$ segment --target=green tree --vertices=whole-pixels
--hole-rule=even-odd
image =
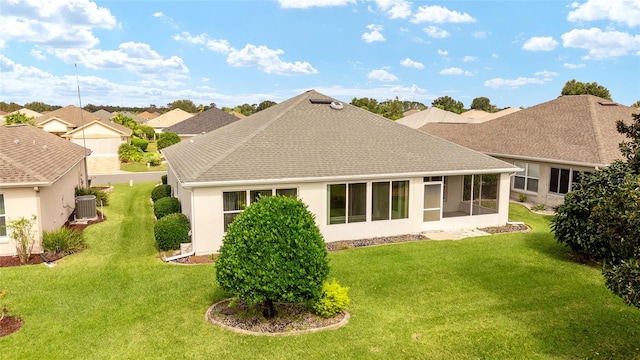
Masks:
[[[373,98],[353,98],[350,104],[358,107],[365,110],[378,114],[379,112],[379,104],[377,100]]]
[[[148,140],[153,140],[155,136],[155,129],[147,125],[143,125],[139,124],[134,130],[134,134],[139,137]]]
[[[636,108],[640,108],[640,100],[637,101],[633,104],[630,106]]]
[[[14,113],[9,115],[5,115],[5,121],[6,125],[20,124],[24,124],[35,125],[34,118],[30,117],[18,112],[19,113]]]
[[[24,108],[26,108],[36,112],[41,113],[49,111],[53,111],[60,108],[60,106],[53,106],[42,102],[34,101],[35,102],[31,102],[24,104]]]
[[[499,110],[497,108],[495,105],[491,104],[490,99],[486,97],[478,97],[473,100],[471,105],[470,108],[473,109],[480,110],[493,113]]]
[[[222,289],[250,304],[263,304],[263,316],[270,318],[275,315],[274,302],[296,303],[319,299],[322,292],[322,286],[329,272],[327,253],[324,240],[315,222],[314,216],[299,199],[280,196],[262,197],[237,216],[230,225],[224,239],[216,265],[216,278]]]
[[[258,112],[268,108],[277,104],[276,102],[269,100],[264,100],[266,101],[262,101],[256,108],[256,112]]]
[[[413,101],[403,101],[402,104],[402,108],[403,112],[416,109],[417,110],[421,110],[419,111],[426,110],[428,107],[424,104],[419,102]]]
[[[395,99],[382,102],[379,105],[376,113],[382,116],[391,120],[397,120],[403,117],[403,106],[402,101],[400,101],[397,96]]]
[[[236,106],[233,110],[246,116],[249,116],[256,112],[257,107],[258,106],[254,104],[252,105],[246,103],[241,105]]]
[[[22,108],[20,105],[14,102],[7,103],[3,101],[0,101],[0,111],[3,111],[9,113],[9,112],[13,112]]]
[[[464,110],[464,103],[455,100],[449,96],[443,96],[436,99],[432,102],[432,106],[435,107],[458,114],[462,113]]]
[[[160,133],[158,138],[157,145],[157,150],[161,150],[167,147],[180,142],[180,138],[176,133],[168,132],[162,132],[164,133]]]
[[[7,220],[6,227],[9,231],[9,237],[14,240],[17,254],[20,260],[21,264],[26,264],[31,256],[33,247],[36,242],[36,233],[34,229],[37,217],[34,214],[30,219],[23,217],[16,220]]]
[[[177,100],[173,102],[167,104],[169,110],[177,109],[178,108],[192,114],[197,113],[197,108],[194,102],[190,100],[184,99],[182,100]]]
[[[124,126],[130,129],[134,130],[139,126],[138,122],[134,119],[126,116],[119,113],[115,115],[112,119],[112,121],[116,123]]]
[[[612,100],[609,90],[605,87],[595,82],[589,83],[578,82],[574,79],[567,82],[561,91],[561,95],[580,95],[587,94],[596,96],[608,100]]]

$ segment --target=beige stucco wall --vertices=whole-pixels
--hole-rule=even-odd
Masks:
[[[326,241],[352,240],[373,237],[419,233],[425,230],[450,229],[469,227],[479,227],[504,225],[508,219],[509,186],[510,182],[509,174],[501,174],[498,200],[500,212],[496,214],[480,215],[464,218],[449,218],[426,225],[422,220],[424,183],[422,177],[395,179],[375,179],[377,181],[410,180],[409,218],[381,221],[371,221],[369,210],[366,222],[343,224],[328,224],[327,193],[327,182],[295,184],[291,183],[225,187],[194,188],[190,191],[182,188],[170,170],[167,181],[172,187],[175,196],[181,201],[183,212],[189,217],[192,227],[192,238],[196,254],[208,254],[217,252],[222,244],[224,234],[223,207],[223,192],[268,189],[296,188],[300,199],[307,205],[309,210],[315,215],[317,224]],[[461,198],[455,183],[449,185],[450,199]],[[371,208],[371,180],[356,182],[366,182],[368,187],[367,194],[367,209]],[[462,183],[458,188],[462,189]]]
[[[55,119],[53,119],[48,122],[42,126],[42,129],[47,132],[52,133],[66,133],[69,129],[66,124],[62,122]]]
[[[564,195],[552,193],[549,192],[549,185],[551,173],[551,168],[571,169],[575,171],[594,172],[595,167],[561,164],[557,163],[515,159],[505,158],[500,158],[500,159],[513,164],[516,161],[539,165],[539,172],[538,191],[534,192],[523,190],[513,188],[513,179],[510,184],[510,199],[518,201],[521,193],[527,196],[527,202],[537,204],[543,204],[549,207],[555,207],[564,203]]]
[[[80,185],[86,178],[83,160],[75,166],[62,177],[50,186],[28,186],[20,188],[0,188],[0,193],[4,194],[6,216],[8,220],[15,220],[22,217],[29,218],[33,215],[37,216],[35,228],[37,243],[33,250],[35,254],[41,252],[40,239],[44,230],[54,230],[63,226],[75,207],[75,187]],[[0,237],[0,255],[16,255],[15,246],[12,239],[8,237]]]

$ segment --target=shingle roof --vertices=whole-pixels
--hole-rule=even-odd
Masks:
[[[145,111],[137,115],[137,116],[145,119],[148,120],[152,119],[158,116],[159,115],[157,112],[151,113],[147,111]]]
[[[20,184],[27,185],[35,183],[43,185],[48,185],[53,183],[84,158],[85,150],[89,154],[90,150],[33,126],[21,124],[22,125],[0,126],[0,133],[0,183],[0,187]]]
[[[336,100],[312,90],[216,130],[166,148],[162,151],[170,166],[182,183],[242,181],[263,181],[279,179],[305,179],[368,176],[380,176],[392,174],[415,174],[456,172],[461,173],[517,170],[511,165],[496,159],[399,124],[349,104],[342,103],[343,110],[334,110],[327,102]],[[310,99],[324,99],[324,104],[312,103]]]
[[[398,120],[396,122],[414,129],[419,128],[428,123],[471,123],[475,121],[473,119],[467,118],[449,111],[442,110],[436,107],[432,107],[412,114]]]
[[[178,108],[177,108],[148,121],[146,125],[156,128],[166,128],[191,117],[195,115]]]
[[[148,121],[148,119],[140,116],[128,111],[124,111],[122,112],[118,112],[114,114],[120,114],[126,117],[128,117],[135,120],[137,122],[141,124],[146,124]]]
[[[203,133],[207,133],[227,125],[240,119],[218,108],[211,108],[196,115],[164,129],[165,132],[172,132],[181,135],[197,135]]]
[[[101,109],[94,112],[92,113],[95,115],[105,120],[109,120],[115,115],[103,109]]]
[[[55,117],[63,120],[69,123],[74,127],[77,127],[83,124],[88,123],[93,120],[100,119],[102,118],[89,112],[83,109],[81,109],[73,105],[68,105],[68,106],[52,111],[36,119],[36,125],[40,126]]]
[[[496,155],[510,155],[518,157],[595,165],[606,165],[621,157],[618,146],[625,138],[616,131],[616,120],[631,121],[632,113],[638,113],[640,110],[618,104],[590,95],[567,95],[487,122],[476,124],[427,124],[420,128],[423,131],[485,153]]]
[[[124,126],[116,123],[112,121],[100,119],[96,119],[89,122],[82,126],[77,127],[67,132],[63,137],[68,137],[77,132],[87,128],[93,124],[98,123],[105,127],[109,128],[123,135],[127,136],[131,136],[132,132],[130,128]],[[94,136],[87,136],[92,138]]]

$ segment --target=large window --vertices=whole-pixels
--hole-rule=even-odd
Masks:
[[[579,182],[579,180],[582,172],[571,169],[551,168],[549,187],[549,192],[559,194],[565,194],[572,190],[573,184]],[[589,174],[586,171],[585,174]]]
[[[224,230],[226,232],[228,227],[233,221],[237,215],[243,211],[247,205],[256,202],[261,196],[271,196],[275,195],[293,197],[297,197],[297,189],[293,188],[289,189],[263,189],[243,191],[225,192],[223,194],[223,208]]]
[[[539,165],[530,163],[520,162],[515,161],[515,165],[525,170],[516,173],[514,180],[513,188],[533,192],[538,192],[539,170]]]
[[[0,237],[4,237],[7,236],[6,227],[6,217],[4,201],[4,194],[0,194]]]
[[[367,210],[370,212],[372,221],[408,218],[409,200],[409,181],[388,181],[384,182],[373,182],[370,187],[371,197],[371,204],[368,208],[367,199],[368,183],[332,184],[327,186],[328,194],[328,224],[339,224],[361,222],[367,221]]]
[[[485,174],[481,175],[465,175],[463,182],[463,201],[469,202],[469,213],[472,215],[477,215],[494,213],[498,213],[498,196],[499,174]]]

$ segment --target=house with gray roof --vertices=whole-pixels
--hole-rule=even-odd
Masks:
[[[20,125],[0,126],[0,197],[0,256],[17,254],[15,245],[8,235],[8,230],[4,227],[8,220],[16,220],[22,217],[29,218],[36,214],[36,238],[40,239],[44,230],[55,230],[63,225],[75,209],[75,187],[87,187],[87,173],[86,156],[90,154],[90,150],[33,126],[22,124]],[[42,250],[36,246],[33,251],[37,253]]]
[[[190,219],[194,254],[206,254],[218,252],[227,227],[244,208],[263,196],[281,195],[299,197],[313,214],[326,241],[350,240],[372,237],[419,233],[424,231],[504,225],[508,218],[510,176],[520,169],[513,165],[394,122],[370,112],[311,90],[240,120],[161,150],[168,163],[168,184],[172,186],[173,195],[181,201],[183,213]]]
[[[210,132],[239,120],[239,118],[220,109],[214,107],[186,119],[165,129],[164,132],[170,132],[175,133],[183,140],[198,135]]]
[[[485,122],[474,124],[456,124],[434,123],[425,124],[420,130],[511,163],[523,169],[514,176],[511,185],[511,197],[517,200],[521,194],[526,196],[529,202],[555,206],[563,203],[565,194],[571,190],[573,183],[578,180],[581,172],[589,172],[599,167],[603,167],[622,157],[618,146],[625,138],[617,132],[616,123],[619,119],[631,123],[632,115],[640,110],[590,95],[565,95],[550,101]]]
[[[95,115],[103,119],[104,120],[110,120],[113,116],[114,118],[114,114],[108,111],[103,109],[100,109],[92,113]]]
[[[176,108],[154,118],[148,121],[146,125],[153,127],[157,133],[164,132],[164,129],[180,122],[195,115],[180,109]]]
[[[414,112],[400,119],[396,120],[397,123],[416,129],[421,127],[428,123],[472,123],[476,120],[448,111],[446,111],[436,107],[432,107],[424,110]]]

